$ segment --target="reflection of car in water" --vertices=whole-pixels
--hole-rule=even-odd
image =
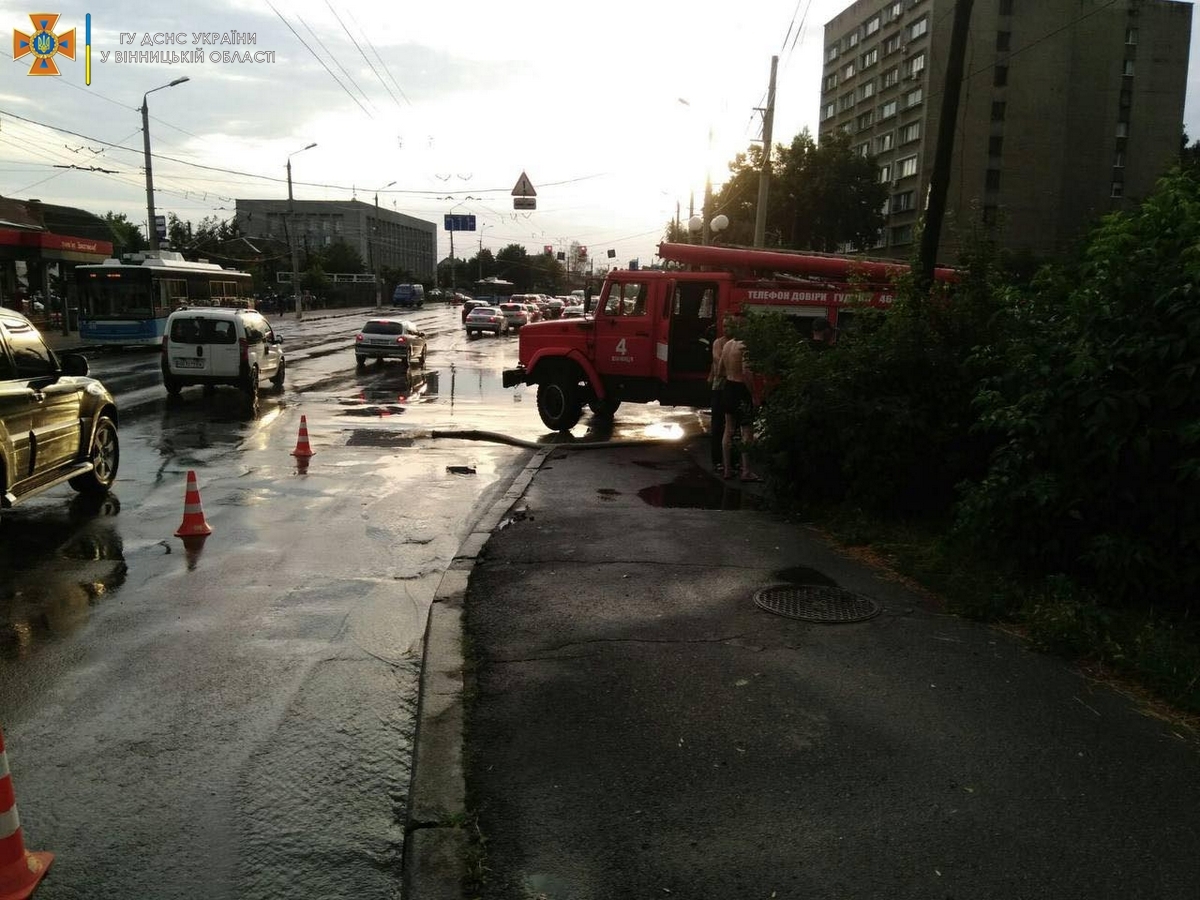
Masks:
[[[80,495],[73,500],[65,521],[61,513],[26,516],[19,529],[0,530],[0,569],[6,573],[0,584],[0,658],[15,658],[29,655],[42,644],[58,640],[87,622],[92,607],[124,582],[126,571],[123,543],[117,530],[105,520],[119,512],[121,505],[115,496]],[[62,541],[64,532],[70,536]]]
[[[383,378],[362,378],[355,401],[375,407],[383,406],[394,412],[402,411],[402,407],[426,402],[438,396],[439,375],[437,371],[426,371],[422,369],[410,369],[388,368]]]

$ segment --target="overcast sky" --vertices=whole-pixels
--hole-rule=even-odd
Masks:
[[[146,218],[140,109],[144,92],[186,75],[189,82],[148,95],[157,212],[197,221],[206,216],[231,217],[235,198],[285,198],[287,158],[314,141],[317,146],[292,157],[293,191],[297,198],[375,202],[439,224],[439,257],[449,253],[449,238],[440,228],[444,212],[474,213],[482,231],[455,236],[456,256],[519,242],[532,252],[578,240],[599,262],[611,248],[622,266],[634,257],[648,263],[678,204],[685,219],[692,191],[698,209],[707,170],[720,183],[733,156],[759,137],[772,55],[780,56],[774,140],[786,143],[806,126],[816,131],[824,23],[850,5],[846,0],[745,0],[734,5],[675,0],[610,0],[602,4],[538,0],[430,2],[356,0],[192,0],[185,4],[126,0],[18,5],[3,0],[0,24],[30,33],[30,10],[53,8],[61,17],[55,31],[77,30],[76,61],[55,57],[61,77],[27,77],[32,56],[13,61],[9,41],[0,92],[0,194],[126,214],[141,225]],[[205,61],[173,64],[116,61],[122,51],[202,51]],[[537,211],[515,213],[510,191],[524,170],[537,191]],[[252,35],[253,46],[195,45],[198,32]],[[1191,74],[1185,120],[1189,134],[1200,136],[1199,91]],[[211,52],[274,53],[273,62],[213,62]],[[92,14],[92,84],[85,85],[84,30],[86,13]],[[145,46],[142,39],[160,32],[184,36],[176,46]]]

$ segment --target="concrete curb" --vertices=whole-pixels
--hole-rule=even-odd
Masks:
[[[436,590],[428,617],[420,679],[404,845],[402,896],[408,900],[461,900],[466,868],[466,794],[463,759],[464,692],[463,613],[469,577],[493,531],[497,529],[526,491],[535,475],[555,447],[551,445],[536,453],[464,541]]]

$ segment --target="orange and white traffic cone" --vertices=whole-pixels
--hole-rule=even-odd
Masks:
[[[300,458],[308,458],[315,455],[315,451],[310,446],[306,420],[306,416],[302,414],[300,422],[298,441],[296,447],[290,455]]]
[[[5,749],[3,733],[0,729],[0,900],[24,900],[30,896],[46,873],[55,855],[49,852],[30,852],[25,849]]]
[[[195,472],[189,469],[187,483],[183,521],[174,535],[178,537],[187,537],[206,536],[212,533],[212,528],[208,525],[203,512]]]

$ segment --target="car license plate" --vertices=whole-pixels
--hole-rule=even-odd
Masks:
[[[177,368],[200,368],[203,364],[203,360],[199,358],[175,358],[174,362]]]

